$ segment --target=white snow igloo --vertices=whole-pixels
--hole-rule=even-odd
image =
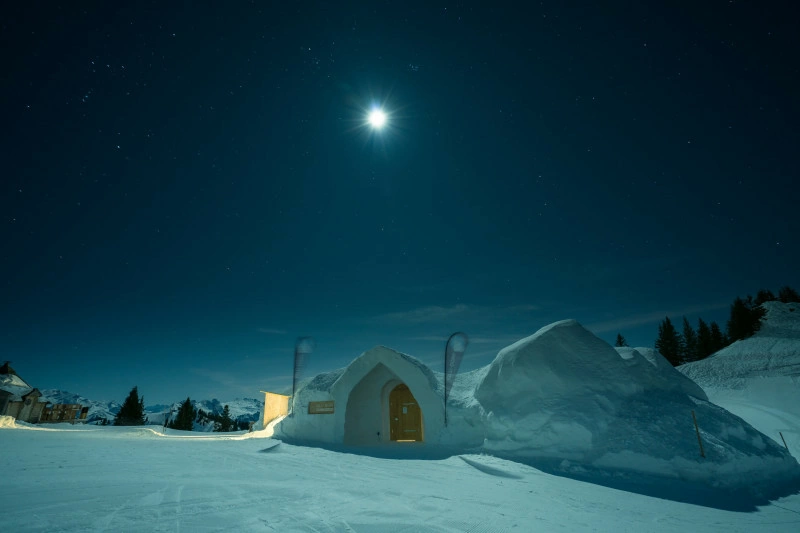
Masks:
[[[417,359],[383,346],[377,346],[362,354],[345,368],[317,376],[300,389],[292,400],[292,412],[275,427],[275,436],[289,440],[351,446],[379,446],[400,443],[438,443],[444,422],[443,398],[437,391],[438,382],[432,371]]]

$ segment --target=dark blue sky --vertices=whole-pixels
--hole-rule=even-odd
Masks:
[[[664,315],[724,323],[733,297],[798,283],[797,177],[799,41],[786,3],[707,1],[665,6],[658,2],[544,2],[522,8],[448,6],[417,8],[373,1],[358,8],[310,3],[275,6],[238,2],[214,7],[142,2],[128,8],[109,3],[24,4],[2,8],[2,231],[0,351],[32,386],[64,389],[97,399],[122,399],[134,384],[151,404],[191,397],[229,399],[289,385],[295,337],[312,334],[317,344],[307,373],[339,367],[378,343],[418,356],[440,371],[444,340],[459,329],[472,337],[463,370],[487,364],[499,349],[553,321],[573,317],[610,343],[620,331],[632,345],[652,346]],[[390,123],[378,133],[365,126],[366,112],[376,103],[385,106]]]

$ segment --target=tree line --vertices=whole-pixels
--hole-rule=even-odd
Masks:
[[[736,341],[748,338],[759,330],[765,311],[761,304],[768,301],[780,301],[784,303],[800,302],[800,295],[789,286],[784,286],[779,291],[777,296],[769,290],[762,289],[758,291],[755,298],[749,295],[743,299],[737,296],[731,305],[725,333],[716,322],[706,323],[702,318],[698,318],[696,330],[684,316],[680,332],[667,316],[659,325],[655,347],[674,367],[703,359]],[[616,346],[626,346],[625,338],[618,334]]]
[[[188,396],[181,404],[175,416],[168,415],[165,419],[164,427],[192,432],[195,420],[198,424],[204,425],[210,421],[214,423],[213,432],[227,432],[248,429],[250,424],[246,421],[238,421],[231,417],[229,406],[225,404],[222,413],[208,413],[201,409],[196,409]],[[114,426],[128,426],[145,425],[148,421],[144,409],[144,397],[139,398],[138,387],[134,386],[115,417]]]

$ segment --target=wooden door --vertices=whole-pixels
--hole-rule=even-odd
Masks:
[[[389,410],[390,418],[390,435],[392,441],[422,441],[422,422],[421,411],[413,395],[409,389],[405,384],[400,384],[391,391],[389,399],[390,406]]]

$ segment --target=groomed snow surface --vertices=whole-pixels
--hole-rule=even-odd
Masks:
[[[444,444],[473,443],[478,432],[482,445],[448,454],[416,454],[412,443],[402,455],[350,448],[337,450],[298,446],[270,438],[280,423],[254,433],[206,434],[149,427],[127,428],[59,425],[30,426],[0,416],[0,497],[6,504],[0,518],[1,531],[540,531],[800,531],[800,484],[797,461],[788,453],[800,454],[800,334],[800,314],[781,304],[773,304],[761,332],[702,361],[673,370],[655,351],[640,348],[614,350],[573,321],[557,322],[501,351],[491,365],[458,377],[448,411],[454,422],[443,431]],[[696,412],[707,456],[701,459],[690,411]],[[311,382],[323,388],[331,386],[340,374],[335,372]]]
[[[465,455],[436,460],[385,459],[290,445],[254,434],[224,436],[175,432],[147,428],[19,426],[0,430],[3,511],[0,517],[0,529],[11,532],[38,531],[344,531],[387,532],[393,531],[480,532],[519,531],[797,531],[800,526],[800,496],[796,493],[770,501],[725,495],[685,482],[662,480],[627,491],[628,478],[604,479],[598,474],[585,481],[551,474],[528,465],[483,455]]]

